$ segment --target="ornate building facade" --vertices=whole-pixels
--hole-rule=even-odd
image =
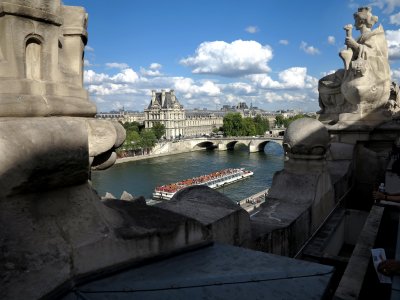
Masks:
[[[147,109],[144,110],[145,116],[145,128],[152,128],[154,123],[158,122],[164,125],[166,130],[165,137],[168,139],[172,139],[187,136],[200,136],[206,134],[210,134],[214,128],[218,128],[222,126],[223,122],[223,114],[219,113],[204,111],[197,111],[197,110],[186,112],[183,107],[179,102],[175,95],[174,90],[157,92],[153,89],[151,101]]]

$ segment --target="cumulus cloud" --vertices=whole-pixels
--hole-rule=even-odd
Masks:
[[[262,45],[255,41],[250,41],[236,40],[231,43],[227,43],[223,41],[205,42],[201,43],[197,49],[194,55],[180,61],[181,64],[192,68],[192,73],[203,74],[212,74],[230,77],[236,77],[249,74],[263,73],[269,71],[268,62],[272,59],[273,55],[271,47],[267,45]]]
[[[157,76],[161,76],[163,75],[160,71],[160,70],[162,67],[162,65],[158,63],[152,63],[148,68],[148,69],[141,67],[140,70],[141,75],[146,76],[153,77]]]
[[[373,6],[377,6],[379,8],[383,10],[383,13],[389,14],[393,12],[397,7],[400,7],[400,0],[374,0],[369,3],[369,5]]]
[[[154,70],[158,70],[162,68],[162,65],[158,63],[151,63],[149,67],[149,69]]]
[[[306,110],[316,105],[314,101],[319,96],[315,94],[317,80],[307,74],[307,68],[295,67],[284,70],[273,78],[265,73],[261,74],[254,74],[246,76],[240,81],[233,80],[221,83],[211,79],[203,79],[197,80],[189,77],[153,76],[138,75],[132,68],[121,70],[115,74],[111,74],[86,70],[84,74],[84,80],[91,97],[99,106],[99,111],[108,111],[114,108],[117,102],[121,104],[127,109],[142,110],[149,105],[151,90],[174,89],[180,102],[187,108],[206,107],[214,109],[220,108],[222,104],[229,104],[234,105],[241,101],[257,104],[263,107],[279,101],[279,107],[286,108],[290,107],[285,104],[284,100],[294,106],[298,105]],[[147,70],[157,70],[162,66],[150,65]],[[269,93],[267,98],[265,93]]]
[[[335,45],[335,41],[336,43],[335,38],[334,36],[328,36],[327,40],[328,44],[333,45]]]
[[[302,41],[300,45],[300,49],[302,50],[306,53],[312,55],[320,54],[319,48],[318,50],[316,47],[310,45],[310,47],[306,42]]]
[[[136,72],[132,69],[128,68],[121,71],[121,72],[111,76],[107,74],[101,73],[96,73],[95,71],[91,70],[85,70],[84,73],[84,82],[88,84],[92,84],[113,83],[133,83],[138,81],[139,77]]]
[[[255,88],[251,85],[247,83],[241,82],[235,82],[224,85],[223,88],[224,92],[228,92],[233,93],[240,95],[246,95],[255,93]]]
[[[248,77],[259,87],[267,89],[300,89],[307,88],[312,89],[317,86],[318,80],[311,76],[307,75],[307,68],[303,67],[293,67],[283,71],[278,74],[280,80],[278,81],[273,80],[269,75],[263,74],[252,75]]]
[[[84,59],[84,65],[85,67],[89,67],[92,66],[92,65],[88,59]]]
[[[388,45],[388,49],[389,57],[390,60],[395,60],[400,59],[400,29],[398,30],[387,30],[386,33],[386,37]]]
[[[264,94],[264,98],[267,103],[282,102],[305,102],[308,98],[306,94],[294,93],[286,93],[288,92],[283,93],[271,92],[267,92]]]
[[[390,22],[391,24],[400,25],[400,12],[396,14],[390,16]]]
[[[200,84],[195,84],[194,80],[190,78],[179,77],[175,78],[174,87],[175,90],[184,94],[184,97],[188,99],[194,97],[192,96],[196,95],[218,96],[221,92],[220,88],[213,82],[209,80],[207,80]]]
[[[391,70],[391,74],[392,78],[395,82],[399,82],[400,80],[400,69],[394,69],[396,70]]]
[[[85,47],[85,51],[92,52],[94,52],[94,48],[90,47],[92,46],[86,45]]]
[[[279,44],[286,45],[290,44],[289,43],[289,41],[285,39],[281,39],[280,41],[279,39]]]
[[[247,31],[249,33],[253,34],[259,31],[258,27],[256,26],[249,26],[247,27],[246,27],[245,31]]]
[[[120,69],[126,69],[130,67],[125,63],[121,63],[113,62],[111,63],[107,63],[105,64],[107,68],[111,68]]]

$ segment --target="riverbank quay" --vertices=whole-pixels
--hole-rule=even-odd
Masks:
[[[156,145],[150,154],[146,154],[137,156],[129,157],[118,158],[116,161],[116,164],[128,162],[132,161],[136,161],[153,158],[173,155],[192,152],[199,151],[203,151],[207,149],[205,148],[201,148],[193,149],[186,147],[180,147],[180,143],[183,141],[174,141],[172,142],[163,142],[156,144]]]
[[[126,162],[143,160],[147,159],[160,157],[173,155],[191,152],[198,151],[204,151],[204,149],[196,149],[198,150],[182,151],[173,152],[158,154],[150,154],[142,155],[131,157],[118,158],[115,164],[126,163]]]

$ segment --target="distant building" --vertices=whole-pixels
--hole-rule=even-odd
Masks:
[[[167,92],[164,90],[158,93],[154,90],[152,90],[152,97],[148,108],[144,110],[145,116],[145,128],[152,128],[154,123],[158,122],[164,125],[166,130],[165,137],[168,138],[174,138],[179,137],[184,135],[185,119],[185,111],[183,107],[179,102],[175,95],[174,91]]]
[[[97,113],[95,117],[99,119],[116,120],[122,123],[129,123],[136,122],[142,124],[144,123],[145,118],[145,114],[142,112],[135,112],[127,111],[123,108],[118,111],[104,112]]]
[[[152,93],[152,97],[148,108],[144,110],[145,118],[145,128],[152,128],[154,123],[158,122],[164,125],[166,130],[165,137],[169,139],[172,139],[180,137],[198,136],[211,133],[213,129],[221,127],[223,123],[223,113],[204,110],[195,110],[186,112],[182,105],[179,102],[175,95],[174,90],[157,92],[153,89]]]

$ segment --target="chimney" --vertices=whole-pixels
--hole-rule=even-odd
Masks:
[[[155,104],[156,96],[156,91],[154,90],[151,91],[152,95],[151,102],[152,105]]]
[[[176,101],[176,97],[175,96],[174,91],[172,88],[170,91],[171,99],[171,101],[174,102]]]
[[[164,107],[165,99],[165,90],[163,89],[160,91],[162,92],[161,99],[161,106]]]

